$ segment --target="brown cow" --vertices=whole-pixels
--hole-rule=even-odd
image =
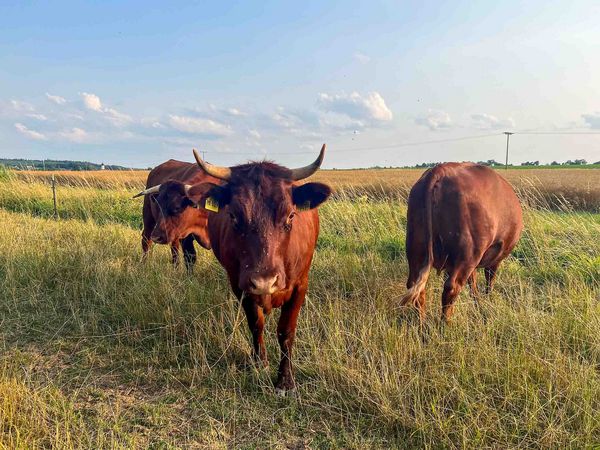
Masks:
[[[475,299],[477,299],[476,268],[484,268],[487,293],[491,290],[498,267],[502,260],[508,256],[518,241],[523,227],[520,203],[508,182],[493,170],[485,166],[469,163],[443,163],[425,172],[411,190],[408,201],[406,252],[409,265],[408,290],[401,300],[402,305],[413,304],[419,311],[422,320],[425,313],[425,287],[431,267],[445,271],[447,275],[442,296],[442,320],[447,321],[452,315],[454,302],[464,284],[468,281]]]
[[[147,189],[134,196],[134,198],[144,195],[143,216],[142,247],[145,259],[153,243],[170,245],[173,264],[177,265],[179,261],[179,251],[183,246],[183,254],[187,269],[190,273],[196,260],[196,251],[194,247],[194,241],[198,241],[203,248],[210,249],[210,243],[207,230],[207,213],[204,209],[198,208],[188,199],[186,191],[193,185],[204,181],[219,182],[215,178],[208,176],[196,164],[173,160],[169,160],[156,167],[149,173],[146,184]]]
[[[253,338],[253,357],[265,367],[268,363],[263,337],[264,317],[273,307],[281,309],[277,332],[281,353],[276,390],[281,395],[295,387],[291,361],[292,351],[299,312],[304,300],[308,285],[308,275],[319,231],[319,218],[317,209],[331,194],[330,186],[319,183],[296,183],[314,174],[321,165],[325,150],[324,144],[318,158],[309,166],[297,169],[289,169],[270,162],[254,162],[229,168],[213,166],[205,162],[194,152],[198,164],[206,173],[222,180],[225,184],[203,183],[190,187],[189,196],[192,201],[209,210],[208,229],[213,252],[227,272],[232,290],[242,303]]]

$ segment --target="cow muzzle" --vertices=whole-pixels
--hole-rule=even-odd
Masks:
[[[167,236],[164,232],[158,231],[155,228],[152,233],[150,237],[150,239],[154,242],[158,244],[167,244],[168,242]]]
[[[267,295],[272,294],[282,289],[279,274],[274,276],[255,276],[250,278],[248,284],[247,292],[256,295]]]

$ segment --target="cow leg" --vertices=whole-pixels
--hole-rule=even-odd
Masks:
[[[406,285],[407,289],[411,289],[417,282],[422,271],[424,266],[426,265],[424,258],[416,258],[412,257],[409,262],[409,274]],[[413,305],[418,311],[421,323],[424,321],[426,313],[426,292],[425,288],[423,288],[416,299]]]
[[[476,305],[479,305],[479,293],[477,285],[477,275],[476,268],[467,279],[470,290],[471,295]]]
[[[155,222],[151,210],[150,199],[146,196],[144,199],[142,215],[143,217],[143,225],[142,238],[141,242],[143,254],[142,255],[142,260],[146,259],[150,250],[152,246],[153,242],[150,237],[155,225]]]
[[[142,261],[145,261],[152,246],[153,242],[150,238],[150,237],[145,234],[145,229],[142,234],[142,239],[141,241],[143,253],[142,254]]]
[[[181,245],[181,244],[179,240],[175,240],[175,241],[171,243],[170,250],[171,248],[172,262],[173,266],[177,267],[179,264],[179,252]]]
[[[292,349],[294,342],[298,316],[305,297],[307,286],[307,282],[302,286],[300,286],[295,289],[290,300],[283,304],[281,313],[277,329],[277,336],[281,351],[281,359],[278,372],[278,378],[275,386],[277,395],[285,395],[286,391],[295,389],[295,384],[291,360],[292,356]]]
[[[444,322],[448,322],[453,313],[454,305],[456,298],[471,275],[475,268],[471,267],[460,266],[455,268],[451,268],[449,271],[449,276],[444,284],[444,288],[442,296],[442,319]]]
[[[268,360],[265,346],[263,338],[263,330],[265,321],[263,311],[251,297],[245,294],[242,299],[242,305],[244,309],[249,327],[252,334],[253,344],[253,350],[252,354],[255,361],[262,363],[263,367],[268,367]]]
[[[486,288],[485,293],[488,294],[491,292],[495,279],[499,263],[498,263],[491,266],[484,268],[485,277],[486,281]]]
[[[183,252],[186,269],[189,274],[193,274],[193,267],[196,262],[197,258],[196,250],[194,246],[194,241],[195,239],[193,235],[189,235],[184,239],[182,241]]]

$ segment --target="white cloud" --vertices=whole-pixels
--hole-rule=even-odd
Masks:
[[[381,95],[377,92],[370,92],[364,97],[355,91],[350,94],[344,94],[332,95],[324,93],[320,93],[318,97],[318,104],[323,110],[345,115],[354,119],[380,122],[391,121],[393,117],[393,112],[389,109]]]
[[[83,143],[89,141],[90,136],[86,131],[80,128],[75,127],[70,130],[62,131],[58,133],[58,136],[68,141],[78,143]]]
[[[361,130],[367,127],[368,124],[364,121],[351,118],[347,116],[338,114],[327,114],[320,120],[324,128],[329,129],[341,131],[352,131]]]
[[[61,105],[66,103],[66,99],[62,97],[57,95],[53,95],[48,93],[46,93],[46,98],[47,96],[48,100],[56,104]]]
[[[355,52],[353,55],[353,58],[358,62],[362,64],[367,64],[371,59],[369,56],[363,53],[359,52]]]
[[[246,116],[246,114],[238,109],[236,108],[228,108],[226,112],[232,116]]]
[[[107,117],[114,125],[118,126],[122,126],[133,121],[132,117],[126,114],[120,112],[112,108],[104,108],[103,111]]]
[[[219,137],[227,136],[232,134],[231,128],[227,125],[208,119],[174,115],[169,115],[169,124],[175,129],[186,133],[210,136]]]
[[[21,134],[31,139],[36,140],[45,140],[47,139],[45,135],[41,133],[34,130],[31,130],[21,123],[15,123],[14,125],[17,131]]]
[[[35,110],[33,106],[26,102],[21,101],[12,99],[11,102],[12,107],[17,111],[26,111],[30,112]]]
[[[600,129],[600,112],[594,112],[596,113],[586,114],[582,114],[582,117],[585,123],[589,128],[596,129]]]
[[[103,107],[101,100],[97,95],[84,92],[80,94],[87,109],[98,112],[103,114],[107,120],[117,127],[121,127],[133,121],[132,117],[126,114],[120,112],[113,108]]]
[[[101,112],[103,111],[102,104],[100,99],[97,95],[90,93],[84,92],[80,94],[83,100],[84,105],[88,109],[96,111]]]
[[[515,124],[514,120],[510,117],[506,119],[500,119],[492,115],[483,113],[479,114],[472,114],[471,118],[473,122],[473,126],[478,129],[485,130],[491,130],[507,128],[514,128]]]
[[[47,116],[43,115],[45,114],[29,113],[31,114],[26,114],[27,117],[35,119],[40,121],[44,121],[48,120]]]
[[[253,130],[249,130],[248,133],[250,136],[256,139],[260,139],[261,138],[261,134],[256,130],[252,129]]]
[[[416,118],[414,122],[419,125],[427,127],[431,130],[447,129],[452,127],[453,123],[449,114],[443,111],[430,109],[426,114]]]
[[[319,114],[313,111],[304,109],[288,110],[281,106],[279,106],[276,113],[270,116],[263,126],[273,126],[277,129],[282,129],[291,135],[306,137],[315,135],[318,136],[320,135],[314,131],[320,129],[322,125],[321,118]]]
[[[159,120],[159,119],[152,117],[146,117],[140,119],[139,122],[143,127],[157,129],[165,128],[165,127]]]

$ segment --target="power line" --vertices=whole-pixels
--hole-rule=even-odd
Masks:
[[[339,149],[329,150],[328,153],[335,153],[358,152],[372,150],[388,149],[423,145],[443,143],[462,141],[496,136],[500,136],[504,133],[489,133],[491,134],[474,135],[452,138],[433,140],[408,142],[385,145],[386,146],[377,146],[354,148]],[[298,152],[268,152],[267,155],[287,155],[310,154],[314,154],[314,151],[300,151]],[[256,155],[256,152],[218,152],[219,155]],[[216,152],[210,151],[206,153],[218,153]]]
[[[527,135],[599,135],[600,131],[582,131],[578,132],[574,131],[573,132],[565,131],[517,131],[512,134]]]
[[[455,142],[507,135],[506,166],[508,162],[508,143],[510,135],[600,135],[600,131],[544,131],[522,130],[524,131],[504,132],[498,132],[485,134],[471,135],[454,138],[439,139],[433,140],[406,142],[402,142],[380,146],[376,146],[349,148],[333,149],[328,151],[328,153],[342,153],[361,152],[373,150],[379,150],[392,149],[415,146]],[[228,155],[235,155],[258,156],[258,152],[221,152],[200,150],[204,153],[223,156]],[[283,152],[266,152],[264,156],[291,156],[305,154],[314,154],[314,151]]]

